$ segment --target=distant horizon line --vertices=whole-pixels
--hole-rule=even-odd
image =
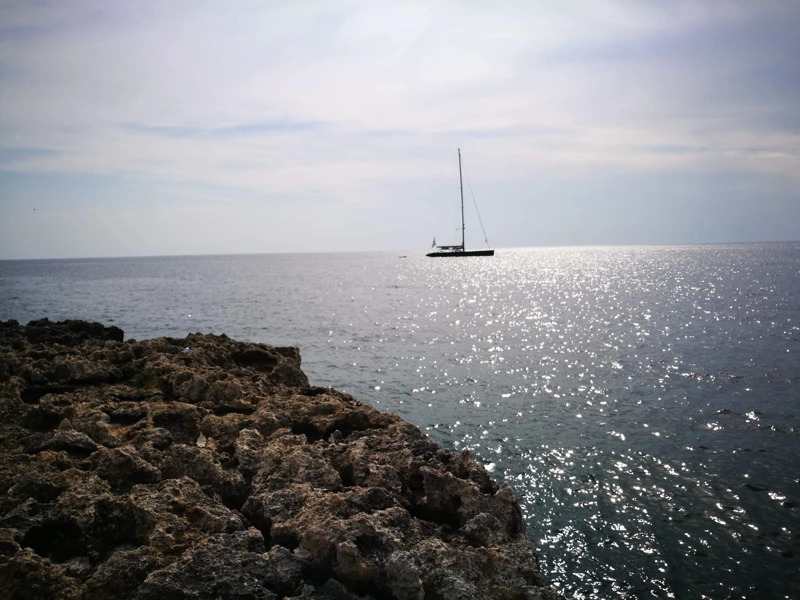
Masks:
[[[408,253],[404,256],[418,253],[422,254],[427,250],[413,249],[361,250],[302,251],[280,252],[244,252],[222,253],[167,254],[118,255],[100,256],[39,257],[35,258],[0,258],[0,262],[95,260],[172,258],[215,257],[286,255],[343,254],[378,253]],[[800,239],[794,240],[744,241],[709,242],[638,243],[618,244],[558,244],[538,246],[506,246],[494,247],[495,250],[513,250],[563,248],[601,248],[695,246],[713,246],[773,244],[785,244],[800,243]]]

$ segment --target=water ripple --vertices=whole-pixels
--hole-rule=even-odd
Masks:
[[[548,577],[569,598],[799,598],[800,448],[797,399],[800,380],[800,244],[500,250],[493,259],[431,260],[417,254],[398,261],[395,254],[298,255],[0,262],[0,318],[87,318],[117,323],[130,337],[180,336],[197,329],[302,349],[305,371],[316,384],[332,385],[417,424],[440,443],[459,450],[467,448],[499,480],[506,480],[515,488]]]

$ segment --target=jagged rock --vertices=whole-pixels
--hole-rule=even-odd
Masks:
[[[471,544],[475,546],[481,546],[494,547],[502,544],[504,540],[502,533],[502,524],[498,519],[491,515],[486,513],[480,513],[468,521],[462,529],[467,536]]]
[[[100,447],[88,436],[75,430],[67,419],[64,419],[59,426],[57,431],[51,435],[31,436],[26,445],[25,450],[27,453],[34,454],[47,450],[59,451],[62,450],[70,454],[83,455],[89,455]]]
[[[248,494],[247,486],[243,475],[238,471],[224,469],[217,455],[209,448],[194,447],[176,443],[165,452],[161,466],[164,477],[169,478],[188,477],[195,481],[202,486],[206,486],[221,498],[224,504],[240,508],[246,499]]]
[[[265,445],[263,436],[256,429],[246,429],[244,428],[239,431],[234,443],[235,453],[234,455],[242,472],[248,476],[252,477],[259,469],[261,462],[261,456]]]
[[[85,581],[85,598],[101,598],[117,600],[123,600],[132,597],[140,587],[149,574],[165,566],[172,560],[170,556],[159,553],[155,548],[148,546],[143,546],[129,550],[121,550],[110,556],[108,560],[98,566],[92,575]]]
[[[245,532],[226,535],[214,535],[200,542],[167,567],[153,572],[146,578],[133,597],[139,600],[215,600],[219,598],[235,598],[239,600],[275,600],[286,591],[293,591],[300,580],[300,568],[286,568],[286,557],[275,553],[279,560],[271,561],[271,553],[265,553],[261,534],[251,529]],[[279,568],[273,568],[272,562],[278,563]]]
[[[388,585],[395,593],[397,600],[423,600],[425,595],[420,576],[420,571],[411,553],[404,551],[399,551],[391,554],[386,563],[386,572],[388,576]]]
[[[149,463],[141,457],[135,447],[129,446],[111,449],[101,448],[90,457],[90,468],[115,488],[129,487],[138,483],[158,483],[162,477],[161,471]]]
[[[192,334],[183,339],[164,338],[124,343],[121,329],[77,321],[57,323],[41,320],[22,326],[15,322],[0,323],[0,588],[6,598],[178,599],[233,598],[241,599],[399,600],[495,598],[505,600],[556,599],[556,593],[542,585],[535,549],[524,534],[524,521],[509,485],[499,486],[468,452],[444,451],[415,427],[332,389],[309,387],[297,349],[238,342],[223,336]]]

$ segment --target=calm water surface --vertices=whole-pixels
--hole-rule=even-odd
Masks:
[[[549,579],[569,598],[800,598],[800,244],[499,250],[494,258],[440,259],[392,254],[281,255],[0,262],[0,319],[81,318],[117,324],[129,337],[182,336],[193,331],[224,333],[236,338],[301,347],[304,369],[314,384],[334,386],[419,425],[435,440],[456,450],[467,448],[500,480],[508,481],[516,490]]]

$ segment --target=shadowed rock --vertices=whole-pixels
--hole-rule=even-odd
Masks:
[[[5,598],[148,599],[212,599],[463,600],[491,598],[515,600],[558,597],[542,583],[535,550],[526,536],[521,512],[510,487],[498,485],[467,451],[457,454],[436,445],[416,427],[329,388],[310,388],[296,348],[275,348],[207,334],[125,343],[120,329],[76,320],[53,324],[45,319],[22,326],[15,322],[0,322],[0,585]]]

